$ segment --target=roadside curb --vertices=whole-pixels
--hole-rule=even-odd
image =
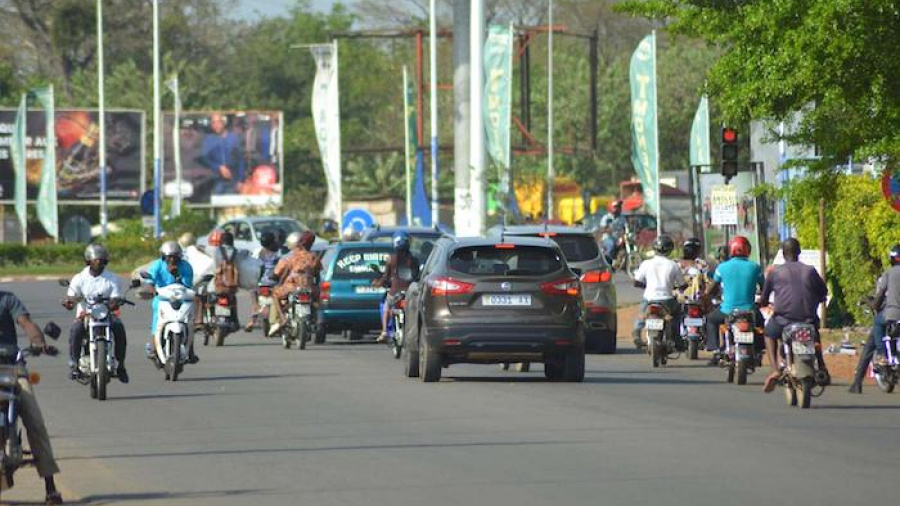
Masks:
[[[56,280],[60,278],[60,276],[46,275],[39,275],[37,276],[20,276],[0,277],[0,283],[24,282],[33,281],[51,281]]]

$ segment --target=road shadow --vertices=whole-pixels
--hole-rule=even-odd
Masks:
[[[174,500],[194,500],[230,497],[246,495],[269,494],[272,490],[254,489],[242,489],[240,490],[228,490],[185,492],[169,492],[163,491],[155,492],[120,493],[91,495],[74,500],[67,500],[65,504],[84,505],[98,505],[129,501]],[[41,503],[8,503],[11,504],[45,504]]]
[[[247,347],[270,346],[282,346],[280,340],[270,339],[272,340],[261,340],[256,342],[244,343],[229,343],[223,346],[228,348],[235,347]],[[211,348],[215,348],[214,346]]]
[[[659,385],[671,384],[684,385],[721,384],[725,381],[717,380],[687,379],[667,376],[651,377],[632,377],[624,378],[622,377],[592,376],[585,378],[584,383],[601,384],[607,384],[640,385],[644,384]]]
[[[180,382],[196,382],[219,381],[228,381],[237,380],[241,381],[252,380],[257,380],[306,377],[321,376],[335,376],[339,373],[318,373],[314,374],[294,373],[289,374],[254,374],[227,376],[217,376],[195,377],[179,379]]]
[[[114,396],[108,397],[107,402],[112,401],[146,400],[149,399],[170,399],[183,398],[204,397],[214,395],[219,395],[216,393],[172,393],[170,394],[144,394],[121,396]]]
[[[548,383],[549,381],[544,377],[542,372],[538,375],[533,375],[533,373],[520,373],[520,375],[512,376],[461,376],[457,377],[453,376],[445,376],[444,379],[451,380],[455,382],[472,382],[495,383]]]
[[[821,411],[836,410],[900,410],[900,405],[816,405],[814,400],[811,408]]]

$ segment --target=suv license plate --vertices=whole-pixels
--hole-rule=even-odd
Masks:
[[[754,332],[742,332],[736,331],[732,334],[734,334],[734,342],[738,344],[754,344]]]
[[[486,294],[482,296],[482,306],[531,306],[532,299],[530,294]]]
[[[660,319],[647,319],[645,323],[647,330],[664,330],[664,320]]]
[[[703,318],[684,318],[684,325],[690,327],[700,327],[704,326],[705,322]]]

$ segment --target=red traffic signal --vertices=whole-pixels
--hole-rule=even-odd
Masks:
[[[722,129],[722,143],[732,144],[737,142],[737,131],[733,129],[727,127]]]

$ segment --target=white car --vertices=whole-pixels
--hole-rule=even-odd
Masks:
[[[250,251],[253,257],[257,257],[262,247],[260,241],[261,234],[264,230],[277,228],[283,230],[285,237],[292,232],[303,232],[310,229],[294,218],[275,216],[256,216],[254,217],[243,217],[230,220],[216,227],[232,233],[235,237],[235,248]],[[209,234],[197,239],[197,246],[202,250],[206,249]],[[317,237],[316,242],[327,242]]]

